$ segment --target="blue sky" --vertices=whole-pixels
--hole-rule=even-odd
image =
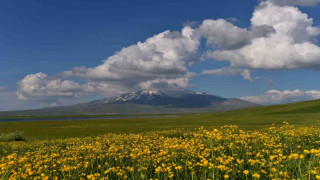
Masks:
[[[318,65],[318,50],[319,44],[316,40],[319,36],[317,28],[320,24],[320,7],[317,0],[312,5],[303,3],[293,4],[289,0],[265,1],[273,5],[263,5],[264,2],[248,0],[238,1],[234,0],[200,1],[183,0],[179,1],[87,1],[83,0],[55,1],[12,1],[0,1],[0,110],[8,110],[25,109],[68,104],[87,101],[113,95],[130,90],[138,90],[148,88],[164,87],[187,88],[196,91],[200,91],[225,97],[236,97],[264,104],[269,104],[314,99],[320,97],[320,92]],[[251,40],[243,46],[235,48],[227,46],[211,33],[216,31],[212,25],[205,30],[199,30],[201,37],[196,47],[196,53],[187,51],[193,59],[170,59],[180,68],[171,70],[178,73],[163,74],[152,79],[138,76],[135,78],[145,78],[144,82],[129,78],[120,73],[110,77],[104,76],[97,81],[97,71],[93,72],[97,66],[105,64],[103,60],[107,59],[122,48],[134,45],[167,30],[180,32],[188,25],[193,29],[200,29],[206,19],[210,19],[214,24],[217,19],[222,19],[222,26],[229,28],[228,23],[241,30],[225,35],[230,42],[235,39],[228,39],[231,34],[243,33],[248,35]],[[291,36],[297,41],[290,45],[308,45],[303,43],[313,43],[315,54],[302,60],[272,59],[269,64],[276,64],[281,61],[286,61],[280,65],[250,64],[251,59],[236,59],[218,60],[216,53],[213,58],[204,55],[209,51],[223,51],[223,59],[226,58],[226,52],[232,51],[233,55],[239,55],[239,51],[247,47],[257,39],[272,36],[276,33],[274,27],[268,25],[271,30],[259,30],[259,35],[254,34],[254,26],[260,26],[258,22],[252,23],[253,12],[260,10],[267,7],[284,9],[290,7],[299,9],[292,13],[306,14],[308,18],[312,18],[312,23],[307,26],[302,25],[305,30],[311,25],[314,29],[308,37],[302,37],[304,32],[298,32]],[[203,74],[203,70],[214,70],[227,67],[240,73],[225,74],[213,73]],[[39,81],[33,79],[32,83],[39,83],[35,85],[28,81],[19,83],[29,75],[34,75],[41,72],[46,76],[37,76]],[[65,87],[62,82],[67,81],[68,90],[58,87],[50,89],[53,80],[58,80],[53,85]],[[248,70],[251,76],[249,80],[242,75],[243,70]],[[273,95],[280,97],[282,101],[272,100]],[[75,67],[83,67],[83,71],[74,70]],[[272,81],[273,86],[265,82]],[[157,75],[157,68],[152,67]],[[208,38],[213,41],[208,44]],[[271,90],[277,90],[277,92],[268,92]],[[191,72],[196,74],[189,77]],[[165,81],[176,82],[171,84]],[[289,52],[298,54],[302,52]],[[129,66],[127,70],[131,68],[136,66]],[[122,61],[121,66],[126,66]]]

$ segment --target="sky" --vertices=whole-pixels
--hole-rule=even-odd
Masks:
[[[183,88],[229,98],[234,97],[261,104],[275,104],[320,99],[319,69],[320,65],[320,47],[319,43],[320,27],[320,0],[261,0],[257,1],[247,0],[238,1],[234,0],[192,0],[134,1],[125,0],[109,1],[100,0],[88,1],[84,0],[52,1],[29,0],[25,1],[12,0],[0,2],[0,111],[28,109],[74,104],[118,95],[124,92],[152,89]]]

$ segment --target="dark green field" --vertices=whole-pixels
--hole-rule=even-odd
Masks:
[[[237,125],[244,129],[255,129],[267,127],[274,123],[279,125],[284,121],[286,121],[296,125],[309,126],[315,124],[320,118],[320,100],[310,101],[295,103],[280,105],[268,106],[264,106],[234,111],[216,113],[196,114],[178,114],[173,117],[162,117],[131,119],[94,120],[55,121],[19,122],[0,123],[0,132],[5,132],[24,131],[24,134],[27,139],[63,138],[69,137],[92,136],[108,133],[131,133],[147,131],[162,130],[166,130],[176,128],[194,128],[203,126],[208,128],[226,125]]]

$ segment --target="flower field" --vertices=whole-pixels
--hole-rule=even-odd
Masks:
[[[225,126],[215,129],[200,128],[191,131],[182,129],[166,131],[159,131],[136,134],[108,134],[96,137],[76,138],[69,139],[6,143],[0,144],[0,179],[149,179],[192,179],[196,180],[209,179],[320,179],[320,126],[307,127],[293,126],[286,123],[282,126],[272,126],[264,129],[252,131],[244,131],[235,126]]]

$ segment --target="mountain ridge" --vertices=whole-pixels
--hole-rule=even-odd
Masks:
[[[250,102],[235,98],[224,98],[219,96],[207,94],[203,92],[195,92],[183,89],[165,90],[144,90],[133,92],[125,93],[118,96],[93,101],[86,103],[77,104],[69,106],[63,106],[33,110],[0,112],[0,116],[23,115],[86,115],[119,114],[141,114],[174,113],[194,113],[213,112],[233,110],[259,106],[259,105]]]
[[[205,107],[209,106],[212,102],[221,102],[226,101],[226,98],[218,97],[220,96],[211,95],[201,92],[195,92],[188,90],[142,90],[144,91],[131,92],[123,94],[119,96],[108,98],[101,100],[95,101],[103,104],[120,104],[129,103],[149,105],[156,106],[160,106],[162,105],[170,107],[183,108],[198,108]]]

